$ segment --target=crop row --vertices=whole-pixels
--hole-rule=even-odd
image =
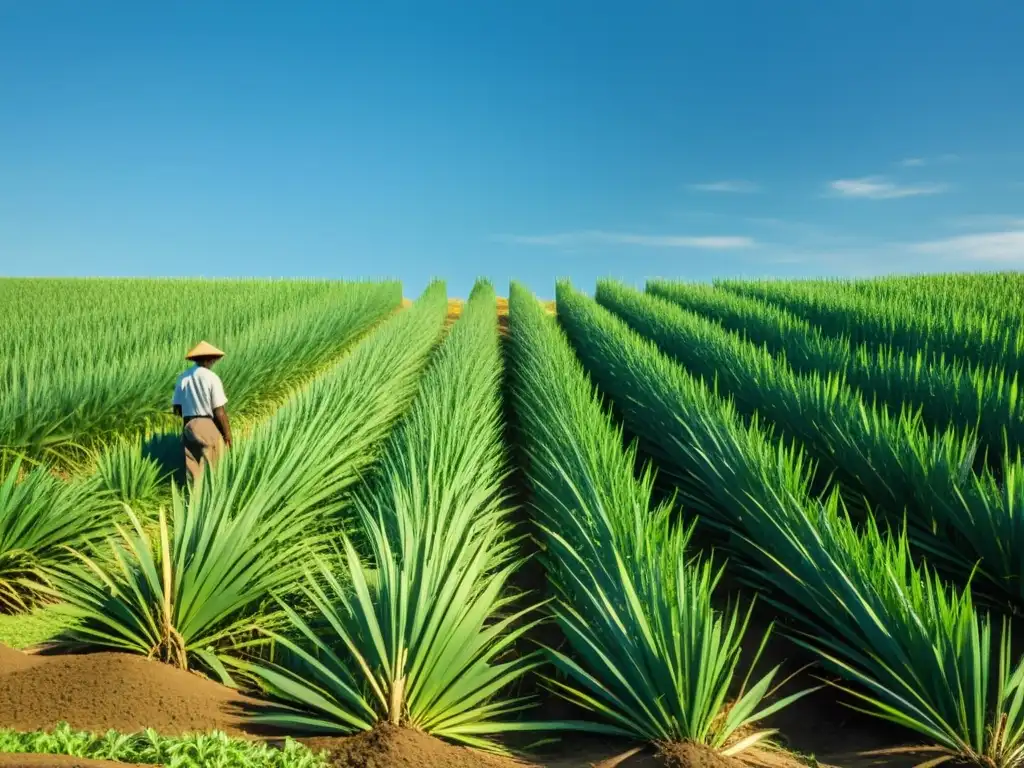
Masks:
[[[696,742],[729,753],[749,748],[772,733],[753,730],[751,725],[792,700],[787,698],[768,706],[762,702],[778,671],[773,669],[737,695],[739,658],[749,617],[734,607],[722,614],[712,606],[713,593],[722,573],[709,560],[697,563],[686,549],[693,526],[674,525],[671,505],[652,501],[653,476],[649,468],[635,476],[636,449],[623,450],[622,431],[614,425],[560,329],[525,288],[513,283],[510,293],[510,374],[516,418],[543,545],[543,561],[554,599],[552,612],[571,650],[545,649],[562,678],[554,683],[561,694],[599,718],[589,728],[648,742]]]
[[[933,360],[920,350],[914,353],[864,345],[851,346],[845,338],[829,336],[806,320],[781,307],[704,284],[662,281],[649,281],[646,291],[714,320],[752,343],[765,346],[773,355],[783,355],[796,372],[824,375],[843,373],[848,383],[862,392],[866,399],[881,402],[897,413],[906,405],[919,410],[924,423],[941,430],[951,425],[965,431],[976,430],[982,454],[988,452],[996,460],[1007,447],[1013,454],[1024,446],[1024,402],[1016,382],[1000,371],[941,359]]]
[[[215,339],[230,352],[218,368],[239,414],[260,409],[263,398],[275,396],[299,370],[322,363],[399,304],[402,295],[398,283],[299,283],[263,284],[192,281],[140,281],[135,285],[86,282],[86,298],[76,305],[58,301],[71,287],[46,281],[21,287],[14,315],[28,318],[23,326],[11,321],[0,334],[0,454],[9,463],[14,458],[73,466],[86,460],[95,448],[119,436],[131,436],[168,421],[170,384],[185,365],[181,354],[202,335]],[[3,291],[15,295],[18,287],[5,284]]]
[[[785,360],[728,332],[714,322],[675,305],[605,280],[598,285],[597,301],[617,314],[695,376],[716,385],[719,391],[732,399],[738,412],[749,420],[756,415],[773,425],[778,435],[797,441],[817,463],[816,490],[824,490],[830,481],[840,489],[848,506],[862,519],[873,515],[899,528],[906,516],[913,542],[958,577],[967,579],[977,563],[989,589],[1024,604],[1024,523],[1018,511],[1022,489],[1013,481],[1024,473],[1019,462],[1006,461],[1003,472],[1010,482],[1002,485],[986,467],[979,476],[970,471],[974,447],[970,435],[950,430],[931,434],[905,409],[892,416],[887,409],[864,403],[839,375],[795,374]]]
[[[950,531],[981,552],[986,573],[1020,577],[1009,548],[1002,561],[981,548],[1015,534],[991,507],[980,521],[980,499],[1014,513],[1015,464],[1002,479],[969,473],[970,438],[953,431],[933,435],[915,417],[870,408],[840,376],[797,375],[783,359],[672,303],[602,281],[595,301],[559,283],[557,322],[521,284],[511,286],[507,376],[533,525],[514,528],[505,489],[500,390],[503,375],[493,288],[480,282],[449,331],[443,285],[433,284],[411,308],[394,315],[242,439],[188,492],[174,492],[170,509],[152,520],[128,510],[124,523],[108,500],[79,505],[86,484],[62,483],[40,471],[0,485],[0,610],[20,610],[37,599],[63,599],[77,622],[57,643],[140,653],[257,691],[274,702],[259,718],[293,732],[354,733],[388,721],[494,751],[505,747],[493,737],[512,730],[591,730],[664,745],[688,740],[734,755],[770,739],[757,722],[802,694],[772,702],[776,668],[751,681],[739,666],[750,614],[736,607],[718,608],[724,567],[790,619],[789,634],[845,684],[864,709],[916,731],[950,756],[995,768],[1024,764],[1024,662],[1011,663],[1011,637],[975,608],[969,589],[950,588],[917,556],[944,554],[965,571],[965,556],[944,543]],[[517,693],[532,672],[585,713],[587,719],[534,723],[517,714],[529,704]],[[529,534],[535,532],[550,594],[516,594],[513,584],[526,556]],[[653,466],[639,466],[636,446],[625,447],[613,411],[683,500],[683,510],[655,499]],[[555,623],[566,643],[531,649],[525,637],[540,620]],[[695,523],[731,555],[727,565],[699,555],[692,534]],[[942,535],[925,525],[929,502],[952,495],[941,512]],[[909,537],[899,530],[904,506],[917,511]],[[45,546],[18,547],[40,530],[51,532]],[[67,495],[56,511],[40,489]]]
[[[493,287],[481,281],[425,371],[415,400],[387,439],[375,468],[354,496],[355,530],[343,538],[340,558],[317,558],[308,569],[302,591],[313,612],[308,617],[286,607],[293,635],[275,634],[274,639],[301,661],[301,665],[245,665],[274,696],[295,708],[268,716],[276,725],[309,725],[320,731],[347,733],[370,729],[377,722],[399,723],[476,746],[495,749],[499,746],[483,736],[519,727],[505,718],[522,704],[514,698],[492,697],[536,664],[530,655],[507,661],[500,658],[530,625],[513,626],[518,616],[502,614],[510,603],[506,582],[520,564],[502,496],[503,463],[500,391],[501,363]]]
[[[1021,296],[1024,292],[1024,275],[1018,272],[984,272],[980,273],[948,273],[924,275],[883,277],[867,280],[850,281],[849,288],[876,299],[909,304],[922,312],[942,314],[965,309],[970,309],[980,313],[1003,318],[1011,322],[1019,322]]]
[[[852,345],[864,344],[874,347],[887,346],[912,354],[922,351],[931,357],[945,355],[947,359],[1004,371],[1010,377],[1024,375],[1024,328],[1017,322],[1008,323],[1004,317],[990,315],[963,304],[941,313],[931,313],[907,303],[882,299],[846,289],[837,284],[805,284],[798,282],[722,280],[715,284],[730,291],[774,303],[809,321],[828,335],[846,337]]]
[[[801,627],[796,641],[815,652],[825,667],[848,681],[862,708],[912,729],[962,759],[997,765],[1019,764],[1024,748],[1024,661],[1010,662],[1010,633],[1006,628],[994,642],[988,618],[976,611],[969,592],[945,587],[929,568],[916,566],[905,536],[882,531],[870,517],[859,530],[847,516],[836,491],[819,501],[811,492],[812,471],[800,447],[779,442],[771,431],[756,420],[745,423],[732,401],[720,397],[702,379],[692,376],[622,321],[563,282],[557,296],[559,316],[581,360],[600,387],[610,396],[627,424],[676,483],[687,506],[728,534],[735,560],[746,565],[748,577]]]

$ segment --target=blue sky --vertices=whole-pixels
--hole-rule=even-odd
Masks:
[[[1024,8],[1021,2],[755,0],[706,3],[521,0],[514,2],[130,2],[115,0],[0,0],[0,274],[399,277],[413,294],[433,275],[447,277],[452,294],[465,294],[476,275],[490,276],[502,291],[511,276],[550,296],[555,277],[568,276],[586,289],[605,274],[638,284],[648,277],[781,276],[1020,268],[1024,261]]]

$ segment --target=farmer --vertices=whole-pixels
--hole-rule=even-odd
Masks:
[[[204,340],[186,354],[186,359],[196,364],[178,377],[172,400],[175,415],[183,418],[182,442],[184,449],[186,467],[193,481],[201,474],[203,462],[215,463],[224,448],[231,446],[231,430],[225,406],[227,401],[221,379],[212,370],[212,366],[224,356],[223,352]]]

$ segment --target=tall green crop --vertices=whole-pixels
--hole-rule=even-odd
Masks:
[[[22,612],[53,598],[54,578],[74,560],[68,548],[87,548],[110,531],[116,507],[108,494],[99,493],[90,483],[64,483],[43,469],[33,470],[20,479],[21,465],[16,461],[0,483],[0,613]]]
[[[267,608],[272,595],[297,587],[311,552],[324,551],[329,533],[348,518],[345,493],[374,458],[376,449],[415,394],[420,373],[442,329],[446,306],[444,284],[434,283],[412,308],[395,315],[355,348],[342,363],[307,387],[203,474],[202,480],[186,500],[175,494],[170,517],[161,512],[157,541],[133,514],[131,528],[121,529],[119,540],[111,541],[111,563],[82,555],[88,575],[70,574],[60,589],[81,622],[67,642],[111,648],[153,656],[183,668],[199,666],[230,679],[223,662],[248,644],[264,641],[261,631],[275,625],[281,613]]]
[[[748,618],[734,608],[720,614],[712,605],[712,593],[722,573],[709,562],[691,563],[685,547],[691,531],[670,526],[671,505],[652,503],[653,474],[648,470],[638,480],[634,475],[635,451],[622,449],[622,434],[611,423],[591,385],[556,324],[524,287],[513,283],[510,296],[510,331],[512,391],[528,477],[544,543],[544,565],[556,596],[553,611],[571,650],[546,649],[564,680],[553,681],[557,691],[596,715],[601,722],[583,726],[651,742],[693,741],[734,755],[772,735],[772,731],[750,729],[754,723],[800,695],[764,707],[763,701],[777,673],[775,668],[747,689],[740,685],[738,664]],[[739,689],[735,702],[728,698]]]
[[[745,417],[756,413],[773,422],[777,432],[799,440],[819,463],[819,469],[836,480],[847,501],[860,506],[862,497],[873,511],[887,517],[890,523],[899,528],[907,517],[913,542],[965,582],[977,564],[988,587],[1024,604],[1024,517],[1020,512],[1021,488],[1004,493],[987,468],[979,478],[971,472],[974,446],[971,433],[930,433],[906,410],[893,418],[885,408],[866,405],[840,376],[796,375],[783,357],[776,357],[701,317],[674,304],[604,280],[597,288],[598,302],[613,310],[694,374],[717,383]],[[1020,474],[1019,462],[1007,461],[1004,472]]]
[[[733,292],[769,301],[805,318],[828,335],[847,337],[852,344],[865,344],[873,347],[887,346],[913,354],[923,350],[929,355],[945,353],[948,359],[977,364],[988,368],[1005,370],[1010,378],[1024,373],[1024,327],[967,306],[960,306],[941,313],[922,312],[906,301],[890,301],[851,291],[836,284],[805,284],[799,281],[753,281],[721,280],[714,283]]]
[[[646,291],[716,321],[723,327],[785,359],[796,371],[824,376],[842,372],[850,385],[860,390],[868,401],[876,399],[897,413],[906,405],[919,410],[924,423],[940,430],[952,425],[964,431],[976,430],[981,446],[997,464],[1006,444],[1012,452],[1024,446],[1024,400],[1019,395],[1017,381],[1000,370],[945,360],[945,352],[934,357],[919,349],[914,353],[864,345],[851,346],[845,338],[828,336],[802,318],[776,305],[704,284],[648,280]]]
[[[1009,322],[1019,322],[1020,310],[1020,298],[1024,293],[1024,274],[1018,272],[1003,271],[999,272],[942,273],[907,276],[887,276],[864,280],[854,280],[846,284],[850,290],[881,301],[912,306],[916,311],[929,314],[945,314],[961,311],[972,311]]]
[[[215,342],[229,353],[216,369],[224,380],[234,415],[262,408],[265,398],[276,396],[299,369],[324,362],[398,305],[402,294],[398,283],[359,283],[173,280],[48,281],[40,280],[2,286],[12,299],[11,314],[0,335],[0,460],[8,463],[17,457],[75,468],[87,463],[94,448],[117,437],[135,437],[147,429],[172,425],[170,397],[175,377],[187,367],[183,354],[202,337]]]
[[[524,703],[502,696],[507,686],[537,664],[533,656],[507,657],[514,643],[530,625],[509,614],[508,579],[520,563],[502,495],[503,466],[499,387],[501,368],[494,290],[481,281],[427,369],[415,402],[386,442],[380,465],[356,494],[362,537],[368,544],[371,556],[363,560],[347,537],[343,539],[344,556],[340,563],[318,558],[308,567],[304,590],[315,611],[313,618],[301,616],[284,603],[293,632],[273,636],[299,662],[292,665],[246,665],[286,707],[261,719],[280,726],[323,733],[351,733],[385,720],[486,749],[501,750],[486,734],[532,727],[505,719]]]
[[[927,570],[915,566],[904,536],[887,536],[870,523],[859,533],[841,510],[836,493],[822,503],[810,496],[810,469],[798,448],[779,445],[756,419],[745,425],[733,406],[629,329],[626,324],[564,283],[558,286],[558,316],[590,375],[614,400],[630,430],[656,451],[661,467],[672,474],[689,506],[730,534],[733,551],[748,565],[750,578],[803,626],[799,640],[816,653],[828,669],[848,680],[851,693],[869,713],[907,727],[942,747],[952,757],[999,768],[1024,765],[1024,660],[1012,660],[1009,630],[994,642],[989,620],[976,612],[969,593],[947,588]]]

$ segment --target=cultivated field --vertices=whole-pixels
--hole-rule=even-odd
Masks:
[[[142,280],[0,280],[0,701],[0,765],[337,766],[664,766],[965,765],[1024,768],[1024,408],[1018,382],[1024,370],[1024,274],[1006,273],[839,281],[649,282],[644,290],[600,280],[592,296],[562,281],[550,303],[513,281],[506,301],[484,280],[461,302],[438,281],[410,302],[397,282]],[[233,449],[195,485],[186,484],[170,393],[185,350],[203,337],[228,352],[219,365],[236,433]]]

